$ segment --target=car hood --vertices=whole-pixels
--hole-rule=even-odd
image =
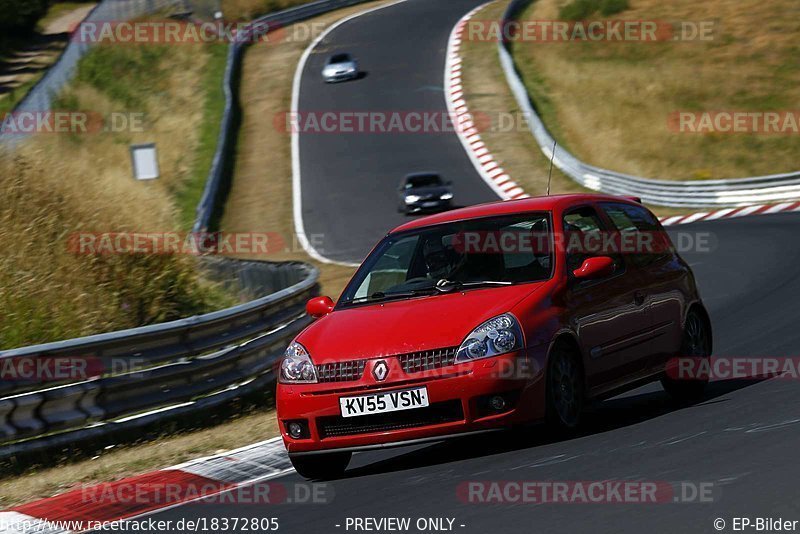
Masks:
[[[544,283],[530,283],[512,286],[474,289],[459,292],[365,305],[337,310],[313,323],[296,338],[305,347],[316,364],[349,360],[376,358],[418,351],[458,346],[472,330],[488,319],[509,311],[524,298],[543,287]]]
[[[334,72],[342,70],[355,69],[356,67],[355,62],[345,62],[343,63],[338,63],[334,64],[326,65],[323,70],[325,72]]]

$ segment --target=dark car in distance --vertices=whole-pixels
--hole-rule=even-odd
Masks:
[[[451,208],[453,196],[451,182],[443,180],[439,174],[432,172],[417,172],[405,176],[398,189],[398,209],[400,213],[410,214],[424,212],[443,211]]]

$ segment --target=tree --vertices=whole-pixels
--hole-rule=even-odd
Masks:
[[[0,0],[0,34],[9,35],[17,35],[24,34],[31,31],[35,26],[37,22],[46,12],[49,5],[49,0]]]

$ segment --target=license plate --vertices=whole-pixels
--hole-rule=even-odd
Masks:
[[[412,389],[393,391],[383,393],[350,397],[339,398],[342,417],[349,417],[406,410],[430,406],[426,386]]]
[[[425,202],[422,204],[424,208],[425,207],[434,207],[438,206],[438,202],[432,201],[434,202]]]

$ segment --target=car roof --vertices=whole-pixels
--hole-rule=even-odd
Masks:
[[[390,233],[400,232],[450,222],[497,215],[508,215],[528,212],[562,210],[581,203],[601,201],[610,201],[641,204],[637,198],[599,194],[568,194],[534,197],[516,200],[491,202],[443,212],[411,221],[394,228]]]
[[[350,61],[352,58],[351,54],[344,52],[341,52],[333,54],[329,57],[329,62],[343,62]]]

